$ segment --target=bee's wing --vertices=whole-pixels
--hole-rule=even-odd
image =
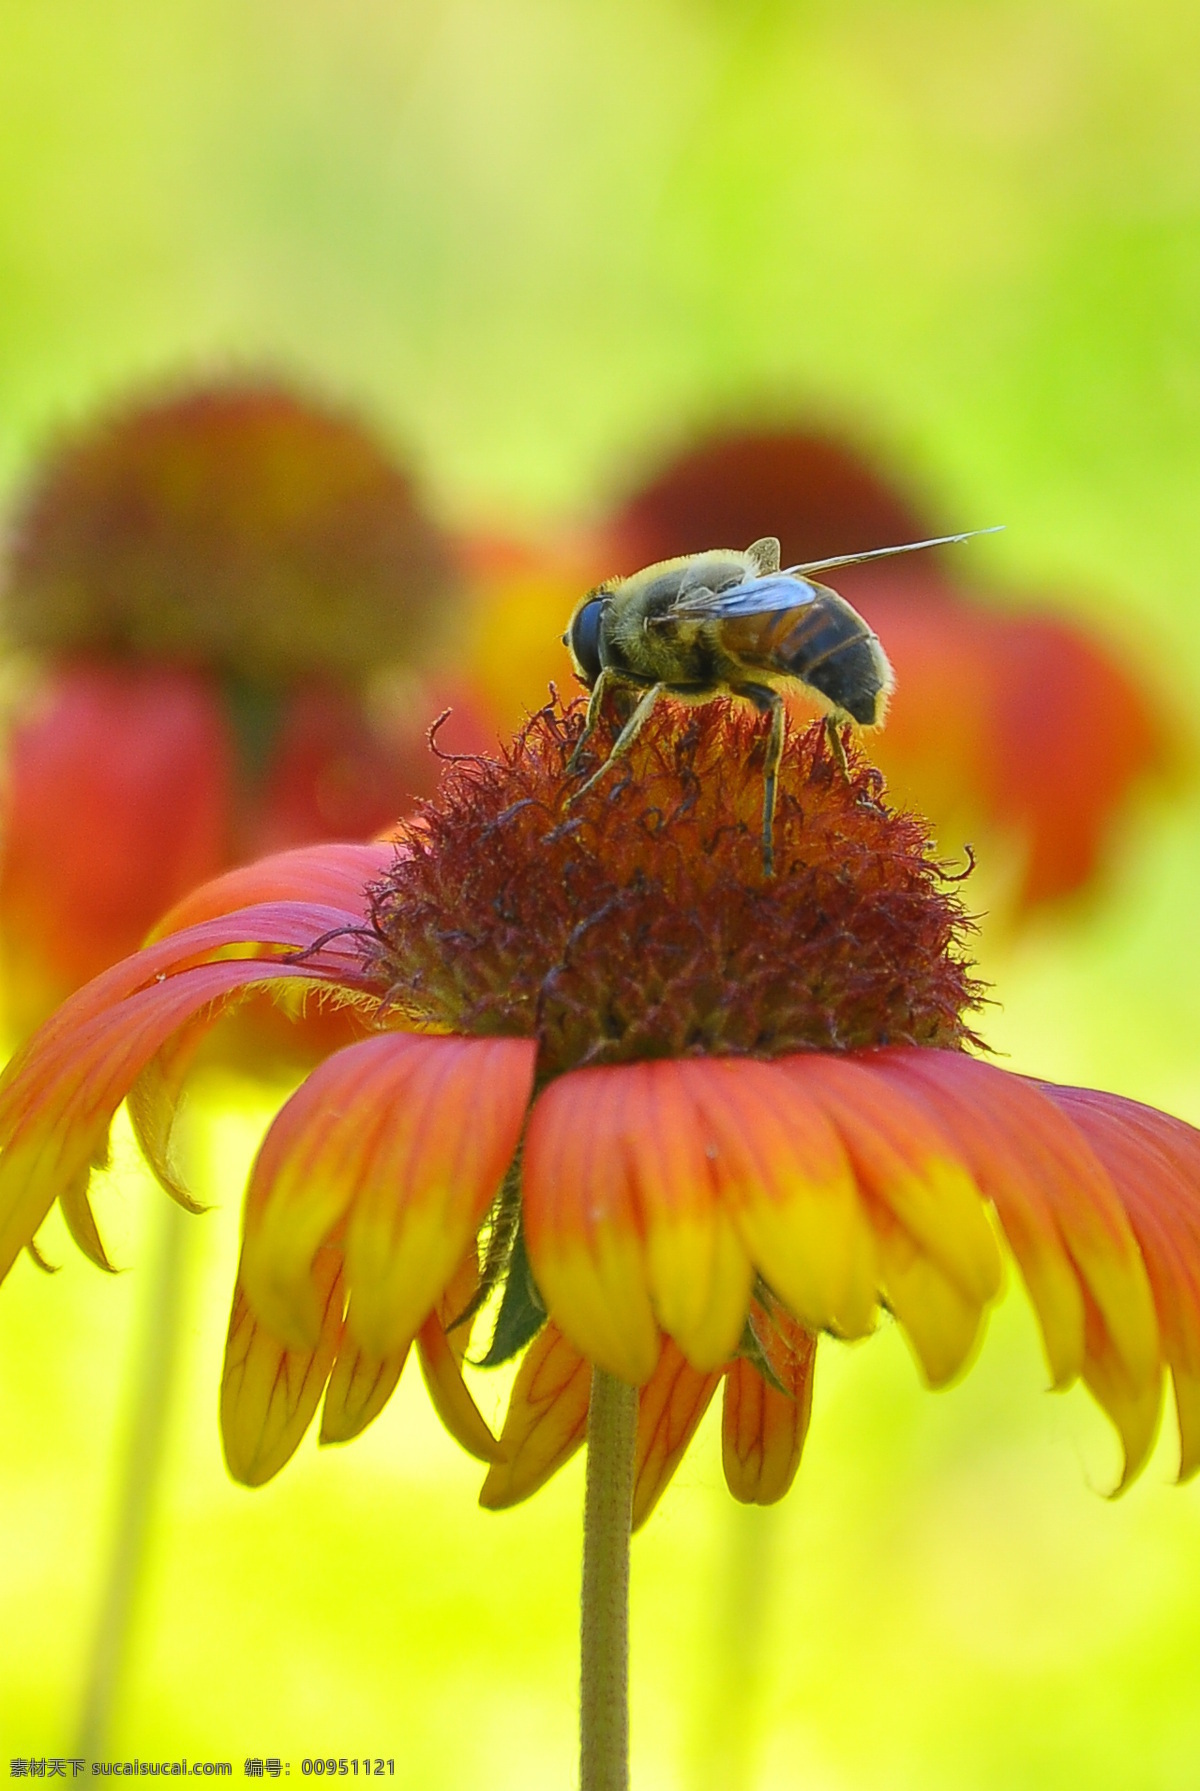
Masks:
[[[667,613],[653,619],[652,625],[669,624],[681,618],[709,619],[738,617],[797,609],[815,601],[820,588],[800,577],[776,573],[747,580],[717,592],[701,588],[687,593],[673,603]]]

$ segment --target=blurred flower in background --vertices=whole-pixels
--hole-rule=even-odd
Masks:
[[[892,795],[931,817],[945,850],[985,833],[1002,869],[1002,890],[989,872],[988,900],[1019,914],[1082,890],[1101,871],[1117,824],[1138,788],[1168,772],[1179,746],[1161,717],[1162,701],[1135,664],[1048,599],[1005,609],[971,588],[966,547],[843,569],[829,577],[883,638],[898,681],[884,731],[871,739],[871,756],[885,772]],[[477,640],[484,645],[492,698],[509,709],[517,691],[531,707],[542,699],[546,677],[570,689],[571,669],[554,647],[574,597],[604,576],[716,545],[742,546],[766,534],[781,537],[784,565],[927,538],[942,527],[845,442],[797,428],[716,433],[676,457],[606,518],[595,532],[557,540],[540,550],[485,539],[468,548],[467,563],[487,598]]]
[[[64,440],[47,454],[16,503],[0,598],[0,629],[21,665],[8,744],[0,902],[3,997],[11,1030],[23,1033],[70,990],[136,946],[153,922],[197,881],[262,852],[323,839],[367,839],[431,789],[437,767],[424,734],[442,708],[453,706],[442,737],[446,750],[477,748],[489,735],[479,704],[439,668],[453,639],[457,577],[449,547],[404,472],[359,421],[266,380],[228,380],[134,401]]]

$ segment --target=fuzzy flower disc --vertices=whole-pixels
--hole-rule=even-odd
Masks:
[[[663,702],[629,754],[590,792],[572,801],[611,746],[612,732],[601,726],[578,772],[566,770],[583,727],[583,706],[551,704],[534,717],[499,761],[459,760],[404,836],[405,851],[372,892],[367,949],[371,973],[387,990],[401,1021],[464,1033],[537,1038],[541,1078],[582,1065],[690,1055],[761,1055],[897,1044],[960,1048],[972,1038],[963,1016],[980,998],[961,948],[969,923],[959,895],[944,877],[923,821],[887,806],[878,774],[853,754],[848,777],[829,752],[821,723],[789,738],[781,766],[774,829],[777,875],[764,877],[760,840],[765,738],[763,722],[738,703],[715,701],[694,708]]]

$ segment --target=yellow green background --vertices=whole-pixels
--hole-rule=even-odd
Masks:
[[[417,466],[441,514],[458,525],[587,517],[690,429],[724,418],[801,416],[853,430],[902,470],[946,528],[1005,522],[1007,533],[968,551],[1003,602],[1051,590],[1153,673],[1184,728],[1200,684],[1200,13],[1185,0],[457,0],[415,6],[391,0],[0,0],[0,478],[9,488],[56,429],[147,378],[266,364],[358,404]],[[1109,1503],[1116,1449],[1082,1394],[1049,1397],[1027,1310],[1014,1288],[965,1382],[930,1397],[896,1335],[822,1353],[810,1449],[793,1495],[766,1517],[732,1507],[708,1425],[634,1551],[634,1784],[738,1791],[721,1713],[736,1706],[762,1719],[747,1785],[824,1791],[1189,1785],[1200,1771],[1200,1491],[1174,1489],[1171,1426],[1141,1483]],[[190,1223],[185,1366],[113,1754],[248,1756],[390,1755],[398,1787],[541,1787],[573,1783],[579,1463],[517,1513],[482,1515],[472,1502],[481,1474],[437,1429],[413,1369],[381,1421],[352,1448],[301,1454],[265,1491],[234,1489],[221,1465],[214,1405],[244,1163],[270,1112],[265,1098],[225,1084],[194,1104],[199,1186],[215,1210]],[[56,1278],[21,1263],[0,1298],[0,1758],[71,1752],[148,1259],[162,1210],[124,1143],[102,1211],[123,1275],[104,1279],[55,1232]],[[1186,783],[1130,822],[1103,894],[983,953],[1003,1003],[985,1029],[1014,1066],[1133,1093],[1200,1122],[1200,802]]]

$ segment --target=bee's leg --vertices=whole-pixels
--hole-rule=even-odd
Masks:
[[[835,714],[827,713],[824,718],[825,731],[831,754],[839,768],[845,781],[849,785],[851,780],[848,762],[840,731],[840,719]]]
[[[784,744],[786,715],[784,700],[778,692],[771,691],[770,715],[771,716],[764,769],[764,798],[762,828],[762,849],[764,876],[773,877],[775,872],[773,837],[773,826],[777,794],[777,778]]]
[[[745,697],[762,713],[769,713],[770,720],[764,765],[764,792],[762,822],[762,858],[764,875],[769,878],[775,875],[773,826],[777,795],[778,771],[782,756],[785,736],[786,710],[783,696],[767,685],[749,684],[732,687],[734,694]]]
[[[566,767],[567,774],[572,775],[578,770],[580,757],[597,727],[605,695],[613,682],[612,676],[608,668],[602,668],[590,694],[583,730],[574,748]]]
[[[567,798],[567,806],[579,799],[596,784],[614,762],[628,752],[648,718],[663,688],[662,684],[654,684],[647,689],[621,730],[606,760],[588,780]]]

